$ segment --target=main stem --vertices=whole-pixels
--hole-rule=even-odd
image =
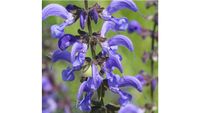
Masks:
[[[92,32],[91,21],[89,17],[89,15],[87,19],[87,24],[89,35],[89,41],[90,39],[89,43],[91,48],[92,58],[95,59],[96,58],[95,47],[94,43],[91,43],[92,39],[93,41],[92,36]],[[98,98],[102,105],[104,104],[102,96],[103,89],[102,85],[101,85],[98,90]],[[87,11],[88,9],[88,0],[84,0],[85,8]],[[88,11],[87,12],[88,14]]]
[[[154,45],[155,41],[155,37],[156,25],[157,27],[156,23],[154,23],[153,30],[151,35],[152,39],[151,44],[151,74],[153,79],[154,73],[154,66],[153,53],[155,49]],[[151,90],[151,86],[150,85],[151,94],[150,94],[152,102],[153,104],[154,102],[154,93],[152,89]],[[150,112],[153,113],[154,113],[154,111]],[[151,85],[152,85],[152,84],[151,83]]]

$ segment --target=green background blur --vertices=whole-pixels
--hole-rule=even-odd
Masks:
[[[143,63],[141,58],[142,58],[144,51],[150,51],[151,47],[151,37],[147,37],[144,41],[137,33],[129,34],[126,32],[119,32],[122,34],[129,37],[131,39],[134,46],[134,50],[135,51],[131,52],[127,49],[123,47],[119,47],[118,53],[120,53],[121,54],[123,58],[122,63],[124,70],[123,76],[124,75],[130,75],[134,76],[136,75],[142,70],[150,74],[150,63],[149,59],[146,63]],[[154,28],[153,27],[153,22],[149,20],[143,19],[145,18],[141,15],[150,15],[155,13],[155,8],[153,7],[149,8],[151,9],[146,9],[145,6],[146,1],[142,0],[143,1],[134,1],[138,7],[139,8],[139,12],[133,12],[127,9],[124,9],[115,13],[114,16],[117,17],[121,17],[125,16],[126,17],[130,20],[136,20],[142,25],[140,26],[150,29]],[[57,49],[57,40],[50,37],[50,26],[55,24],[59,24],[63,22],[63,19],[58,17],[50,17],[48,18],[42,22],[42,37],[43,43],[50,46],[50,48],[43,48],[43,52],[42,54],[44,58],[51,55],[50,54],[53,50]],[[79,87],[80,83],[80,77],[81,72],[77,72],[75,76],[75,81],[71,82],[65,82],[65,83],[69,90],[68,94],[71,99],[73,107],[73,112],[76,113],[82,113],[76,107],[75,109],[77,91]],[[133,102],[137,105],[142,106],[146,103],[148,103],[151,101],[150,96],[150,87],[145,87],[142,93],[138,93],[135,89],[131,88],[125,88],[126,91],[126,89],[130,91],[130,92],[133,96]],[[52,3],[56,3],[65,6],[70,3],[70,4],[74,4],[80,7],[84,7],[84,5],[83,0],[43,0],[42,3],[42,7],[46,6],[48,4]],[[55,79],[57,83],[63,82],[61,77],[61,73],[63,69],[65,69],[68,64],[69,63],[63,62],[58,62],[54,64],[52,64],[52,69],[55,74]],[[80,27],[79,20],[78,21],[70,26],[65,28],[65,33],[76,34],[74,35],[78,34],[77,31]],[[105,103],[114,102],[112,103],[117,103],[117,95],[113,94],[108,91],[107,90],[105,100],[104,98]],[[89,0],[89,7],[93,5],[93,4],[97,2],[99,4],[103,7],[106,8],[110,2],[109,0],[93,0],[91,1]],[[96,31],[96,32],[101,30],[101,25],[102,27],[103,22],[100,18],[98,22],[96,25],[92,21],[92,26],[93,32]],[[154,75],[158,77],[158,62],[156,62],[154,66]],[[111,37],[115,35],[116,35],[116,33],[111,31],[109,31],[106,36],[107,37]],[[156,105],[158,105],[158,88],[156,88],[155,97],[156,101]],[[84,72],[85,75],[90,76],[91,70],[90,68],[85,74]],[[122,75],[117,69],[113,71],[121,76]],[[87,55],[90,56],[90,51],[88,51]],[[85,27],[84,31],[87,31],[87,27]],[[157,46],[157,41],[156,44]]]

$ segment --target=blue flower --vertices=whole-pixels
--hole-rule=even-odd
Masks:
[[[142,84],[143,85],[145,85],[147,82],[144,77],[143,75],[139,74],[135,76]]]
[[[58,49],[59,50],[56,50],[54,51],[51,59],[52,59],[52,62],[56,62],[60,60],[64,60],[70,62],[71,62],[71,54],[67,51],[62,51]]]
[[[105,21],[103,24],[101,31],[101,37],[105,37],[105,35],[107,32],[111,30],[115,32],[118,31],[123,31],[127,30],[128,24],[128,19],[125,17],[121,18],[112,18],[111,21]]]
[[[129,22],[128,27],[128,29],[127,29],[129,33],[137,32],[139,35],[141,33],[141,29],[142,30],[140,25],[137,21],[133,20],[134,21]]]
[[[121,107],[119,111],[117,112],[120,113],[144,113],[145,111],[138,107],[132,104],[128,104],[126,105]]]
[[[109,89],[113,92],[117,94],[119,94],[120,97],[119,100],[118,99],[120,105],[125,105],[131,101],[132,100],[132,96],[128,93],[120,89],[120,87],[124,87],[131,86],[135,88],[139,91],[141,92],[142,90],[142,85],[141,83],[136,77],[132,76],[125,76],[121,77],[118,75],[116,75],[111,72],[107,71],[106,73],[106,77],[108,81]]]
[[[75,77],[74,76],[74,71],[80,70],[83,64],[84,64],[86,52],[87,52],[87,45],[83,43],[77,42],[75,42],[72,47],[71,53],[70,56],[70,60],[72,64],[72,68],[68,67],[66,68],[68,69],[63,70],[62,73],[62,77],[64,81],[73,81]]]
[[[155,77],[153,80],[152,78],[151,85],[151,90],[154,91],[155,91],[157,85],[157,81]]]
[[[93,92],[97,90],[101,84],[103,80],[103,79],[99,74],[97,66],[94,64],[92,64],[92,77],[88,77],[87,81],[85,81],[80,85],[79,90],[77,96],[78,105],[80,110],[86,111],[90,111],[91,109],[90,105],[91,103],[91,98],[93,94]],[[86,96],[80,101],[81,97],[83,94],[83,92],[86,92]]]
[[[62,73],[62,79],[65,81],[73,81],[75,79],[73,71],[74,73],[74,70],[69,67],[66,68],[68,69],[63,70]]]
[[[94,7],[93,9],[89,11],[89,16],[90,16],[93,21],[94,19],[95,24],[97,24],[98,18],[98,13],[96,9]]]
[[[52,91],[53,89],[53,88],[52,84],[47,76],[42,76],[42,90],[44,90],[46,92]]]
[[[130,39],[127,37],[123,35],[116,35],[106,41],[102,43],[101,44],[101,45],[103,49],[103,54],[108,54],[109,56],[109,57],[105,64],[106,64],[106,68],[111,71],[112,69],[113,71],[113,67],[117,67],[120,71],[121,72],[123,72],[123,69],[121,63],[122,58],[121,55],[120,55],[115,51],[117,51],[117,47],[119,46],[123,46],[127,48],[131,51],[133,51],[133,45]]]
[[[93,92],[88,92],[81,102],[79,104],[79,109],[83,111],[90,111],[91,109],[91,98],[93,94]]]
[[[74,23],[75,20],[72,13],[68,12],[63,6],[56,4],[51,4],[47,5],[44,9],[43,7],[42,14],[42,20],[45,20],[47,17],[52,16],[58,16],[66,20],[61,24],[59,25],[55,25],[51,26],[51,34],[53,38],[59,38],[63,36],[64,34],[64,28],[67,26],[72,25],[70,24]]]
[[[131,0],[112,0],[112,1],[108,7],[103,11],[103,17],[104,19],[108,19],[111,18],[111,15],[116,12],[122,9],[125,9],[126,8],[131,10],[135,12],[138,10],[138,9],[135,3]]]
[[[80,17],[80,25],[82,29],[84,29],[86,21],[87,21],[87,17],[86,12],[82,11],[81,10]]]
[[[66,34],[60,38],[58,42],[58,47],[62,50],[64,50],[75,43],[77,40],[78,39],[74,36],[70,34]]]

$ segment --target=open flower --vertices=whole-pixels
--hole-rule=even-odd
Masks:
[[[99,74],[97,66],[94,64],[92,64],[92,77],[88,77],[87,81],[85,81],[80,85],[77,97],[78,105],[79,109],[83,111],[90,111],[91,109],[91,105],[90,107],[91,102],[91,98],[93,94],[93,92],[97,90],[101,84],[103,79]],[[80,101],[80,99],[83,94],[83,92],[86,92],[86,96]]]
[[[126,17],[120,18],[116,18],[112,16],[112,14],[120,10],[125,9],[129,9],[135,12],[138,10],[138,9],[135,3],[131,0],[112,0],[112,1],[109,6],[105,9],[104,9],[102,13],[102,17],[105,21],[109,21],[110,22],[105,22],[102,28],[103,31],[101,31],[101,36],[104,37],[105,33],[109,31],[109,30],[116,31],[123,31],[127,30],[129,23],[127,18]],[[131,31],[131,27],[129,28],[130,30],[128,31]]]
[[[109,89],[113,92],[117,94],[119,94],[120,97],[119,100],[118,99],[120,105],[125,105],[131,101],[132,100],[132,96],[128,93],[120,89],[120,87],[124,87],[131,86],[135,88],[139,91],[141,92],[142,90],[142,85],[141,83],[136,77],[132,76],[125,76],[121,77],[118,75],[116,75],[111,72],[107,71],[106,73],[106,77],[108,81]]]
[[[47,5],[44,9],[43,7],[42,14],[42,20],[45,20],[47,17],[52,16],[58,16],[66,20],[61,24],[59,25],[55,25],[51,26],[51,34],[53,38],[59,38],[63,36],[64,34],[64,29],[65,27],[70,25],[74,22],[74,18],[72,13],[68,12],[63,6],[56,4],[51,4]]]

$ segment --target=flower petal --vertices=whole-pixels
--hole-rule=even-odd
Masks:
[[[118,87],[122,87],[131,86],[135,88],[139,91],[141,92],[143,87],[142,86],[141,82],[135,77],[133,76],[123,76],[120,80],[118,85],[120,86]]]
[[[75,79],[73,71],[74,71],[74,70],[68,67],[67,69],[62,71],[62,77],[63,81],[73,81]]]
[[[42,20],[45,20],[47,17],[52,16],[58,16],[64,19],[71,18],[72,16],[72,14],[67,11],[63,6],[56,4],[51,4],[47,5],[47,6],[43,8],[42,13]]]
[[[87,81],[84,81],[80,86],[78,92],[77,97],[78,103],[80,99],[85,88],[87,84]]]
[[[68,4],[66,7],[66,10],[70,12],[71,11],[78,9],[81,9],[77,6],[72,4]]]
[[[92,75],[95,87],[98,88],[100,86],[103,79],[103,78],[99,75],[98,68],[95,64],[92,64]]]
[[[87,45],[83,43],[77,42],[75,42],[72,47],[71,52],[71,61],[74,62],[75,61],[75,57],[78,51],[79,52],[86,53],[87,49]]]
[[[52,25],[51,28],[51,36],[54,38],[59,38],[63,36],[64,34],[64,29],[63,29],[58,25]]]
[[[71,58],[70,60],[71,54],[67,51],[55,50],[53,53],[52,58],[52,62],[57,62],[59,60],[65,60],[69,62],[71,62]]]
[[[53,88],[53,87],[48,77],[49,76],[42,76],[42,90],[46,91],[47,92],[51,91]]]
[[[105,35],[108,31],[112,30],[113,31],[123,31],[127,30],[128,26],[128,19],[124,17],[122,18],[111,18],[109,21],[105,21],[102,27],[101,32],[101,37],[105,37]]]
[[[154,77],[154,79],[152,79],[151,84],[151,90],[154,91],[155,91],[157,85],[157,81]]]
[[[139,74],[135,76],[141,83],[142,85],[146,84],[147,81],[145,79],[143,75]]]
[[[90,107],[91,102],[91,98],[93,94],[93,92],[88,92],[87,94],[79,104],[79,109],[83,111],[90,111],[91,109],[91,105]]]
[[[122,106],[126,104],[132,100],[132,96],[130,94],[123,91],[117,87],[110,87],[110,90],[114,93],[119,94],[120,98],[118,100],[120,105],[122,105]]]
[[[98,13],[96,9],[94,8],[91,10],[90,10],[89,14],[92,20],[94,20],[95,24],[97,24],[98,18]]]
[[[136,33],[141,34],[142,30],[140,25],[137,21],[133,20],[134,21],[129,22],[128,27],[128,31],[129,33],[138,32]]]
[[[82,11],[81,10],[80,17],[80,25],[82,29],[84,29],[86,21],[86,12]]]
[[[118,93],[120,96],[119,100],[118,100],[120,105],[123,105],[121,106],[125,105],[132,100],[132,98],[131,94],[125,92],[121,90],[119,90]]]
[[[84,64],[85,58],[85,53],[78,53],[78,55],[76,57],[74,62],[72,62],[73,69],[76,70],[80,70],[83,64]]]
[[[126,105],[121,107],[119,111],[117,112],[120,113],[144,113],[144,110],[143,110],[136,106],[132,104],[128,104]]]
[[[103,24],[101,31],[101,37],[105,37],[105,34],[110,30],[114,30],[115,24],[114,22],[110,21],[105,21]]]
[[[76,40],[76,37],[70,34],[66,34],[61,38],[59,39],[58,43],[58,47],[62,50],[64,50],[71,45],[76,42],[77,38]]]
[[[127,37],[123,35],[116,35],[114,36],[108,40],[108,43],[110,46],[114,46],[119,45],[123,46],[127,48],[131,51],[133,51],[134,48],[133,47],[132,41]]]
[[[121,73],[123,72],[123,68],[121,63],[119,55],[115,54],[111,52],[110,52],[108,60],[106,62],[106,68],[110,70],[110,71],[114,69],[112,68],[115,67],[119,69]]]
[[[118,11],[118,10],[125,9],[126,8],[131,10],[135,12],[138,10],[138,9],[135,3],[131,0],[112,0],[112,1],[108,7],[106,9],[107,12],[112,15],[114,13]]]
[[[111,22],[112,20],[115,24],[115,30],[118,31],[125,31],[128,27],[128,19],[125,17],[121,18],[111,18]]]

